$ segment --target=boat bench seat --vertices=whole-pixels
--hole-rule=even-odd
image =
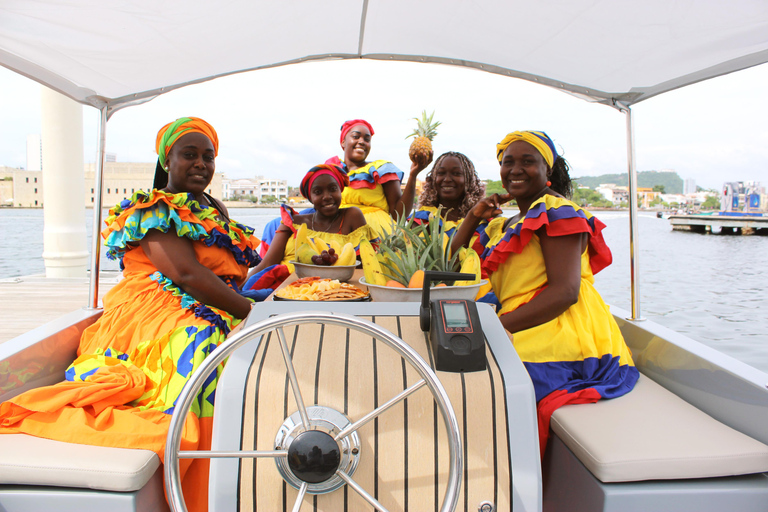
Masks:
[[[706,478],[768,472],[768,446],[723,424],[690,404],[642,374],[633,392],[613,400],[602,400],[594,404],[563,406],[552,415],[551,429],[594,476],[603,483]]]
[[[20,485],[64,487],[124,492],[141,490],[160,467],[160,459],[154,452],[147,450],[91,446],[68,443],[39,438],[23,434],[2,434],[0,439],[0,481],[5,485],[11,484]]]

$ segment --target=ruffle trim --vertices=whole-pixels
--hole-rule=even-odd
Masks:
[[[239,264],[250,267],[261,261],[256,248],[259,242],[253,235],[253,229],[233,221],[227,222],[216,208],[200,205],[190,193],[171,194],[157,190],[153,190],[148,193],[140,191],[111,209],[106,222],[107,228],[101,233],[108,248],[107,257],[114,260],[120,259],[122,269],[122,258],[130,248],[128,244],[140,241],[150,229],[157,229],[163,232],[174,229],[177,235],[196,241],[201,240],[209,247],[214,246],[229,250]]]
[[[550,195],[546,195],[533,203],[524,218],[515,224],[507,228],[500,240],[494,245],[489,245],[490,237],[485,229],[472,248],[479,248],[484,270],[489,273],[496,271],[501,264],[505,262],[511,253],[521,253],[537,230],[544,227],[548,236],[563,236],[580,233],[589,233],[588,250],[592,273],[596,274],[612,263],[612,255],[603,238],[602,230],[606,227],[599,219],[570,201]]]
[[[350,187],[355,189],[364,188],[373,189],[378,184],[382,184],[393,180],[402,181],[404,173],[397,168],[393,163],[385,160],[378,160],[368,164],[361,168],[347,172],[350,180]]]
[[[437,215],[437,208],[430,206],[423,206],[413,214],[414,221],[419,224],[425,224],[429,222],[430,217]],[[447,221],[441,216],[439,220],[440,226],[446,223],[446,233],[449,237],[454,234],[457,227],[459,228],[460,222],[451,221]]]
[[[217,308],[206,305],[198,301],[176,285],[168,278],[158,271],[149,276],[152,280],[158,283],[162,290],[180,298],[182,308],[192,311],[196,317],[207,321],[222,331],[225,336],[229,334],[231,327],[232,318],[225,312]],[[224,282],[231,286],[227,278],[221,278]],[[230,320],[228,322],[224,315]]]
[[[366,224],[345,235],[340,235],[338,236],[348,237],[354,240],[362,240],[362,238],[367,238],[375,249],[380,242],[380,238],[378,237],[370,226]],[[282,223],[291,229],[292,237],[295,237],[298,228],[294,225],[293,216],[298,213],[288,205],[282,204],[280,214]],[[360,242],[357,242],[355,246],[355,251],[358,256],[359,254],[359,250]],[[314,239],[315,237],[310,235],[310,238]]]

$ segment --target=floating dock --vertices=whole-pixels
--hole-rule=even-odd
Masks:
[[[768,235],[768,216],[757,214],[752,215],[742,214],[731,215],[715,214],[685,214],[668,216],[673,230],[690,231],[701,233],[753,235]]]

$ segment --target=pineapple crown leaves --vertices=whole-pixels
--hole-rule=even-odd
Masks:
[[[427,137],[431,142],[437,134],[436,128],[442,123],[438,121],[434,123],[432,121],[435,111],[434,110],[428,118],[425,110],[423,110],[421,118],[412,118],[417,121],[417,127],[414,132],[407,136],[406,139],[412,137]]]

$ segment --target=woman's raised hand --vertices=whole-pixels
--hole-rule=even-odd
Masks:
[[[470,212],[470,213],[479,219],[487,220],[502,214],[501,205],[509,202],[512,198],[509,193],[500,194],[495,193],[477,202]]]
[[[416,154],[412,159],[412,164],[410,170],[411,174],[415,173],[417,174],[426,168],[433,160],[434,152],[430,150],[428,154]]]

